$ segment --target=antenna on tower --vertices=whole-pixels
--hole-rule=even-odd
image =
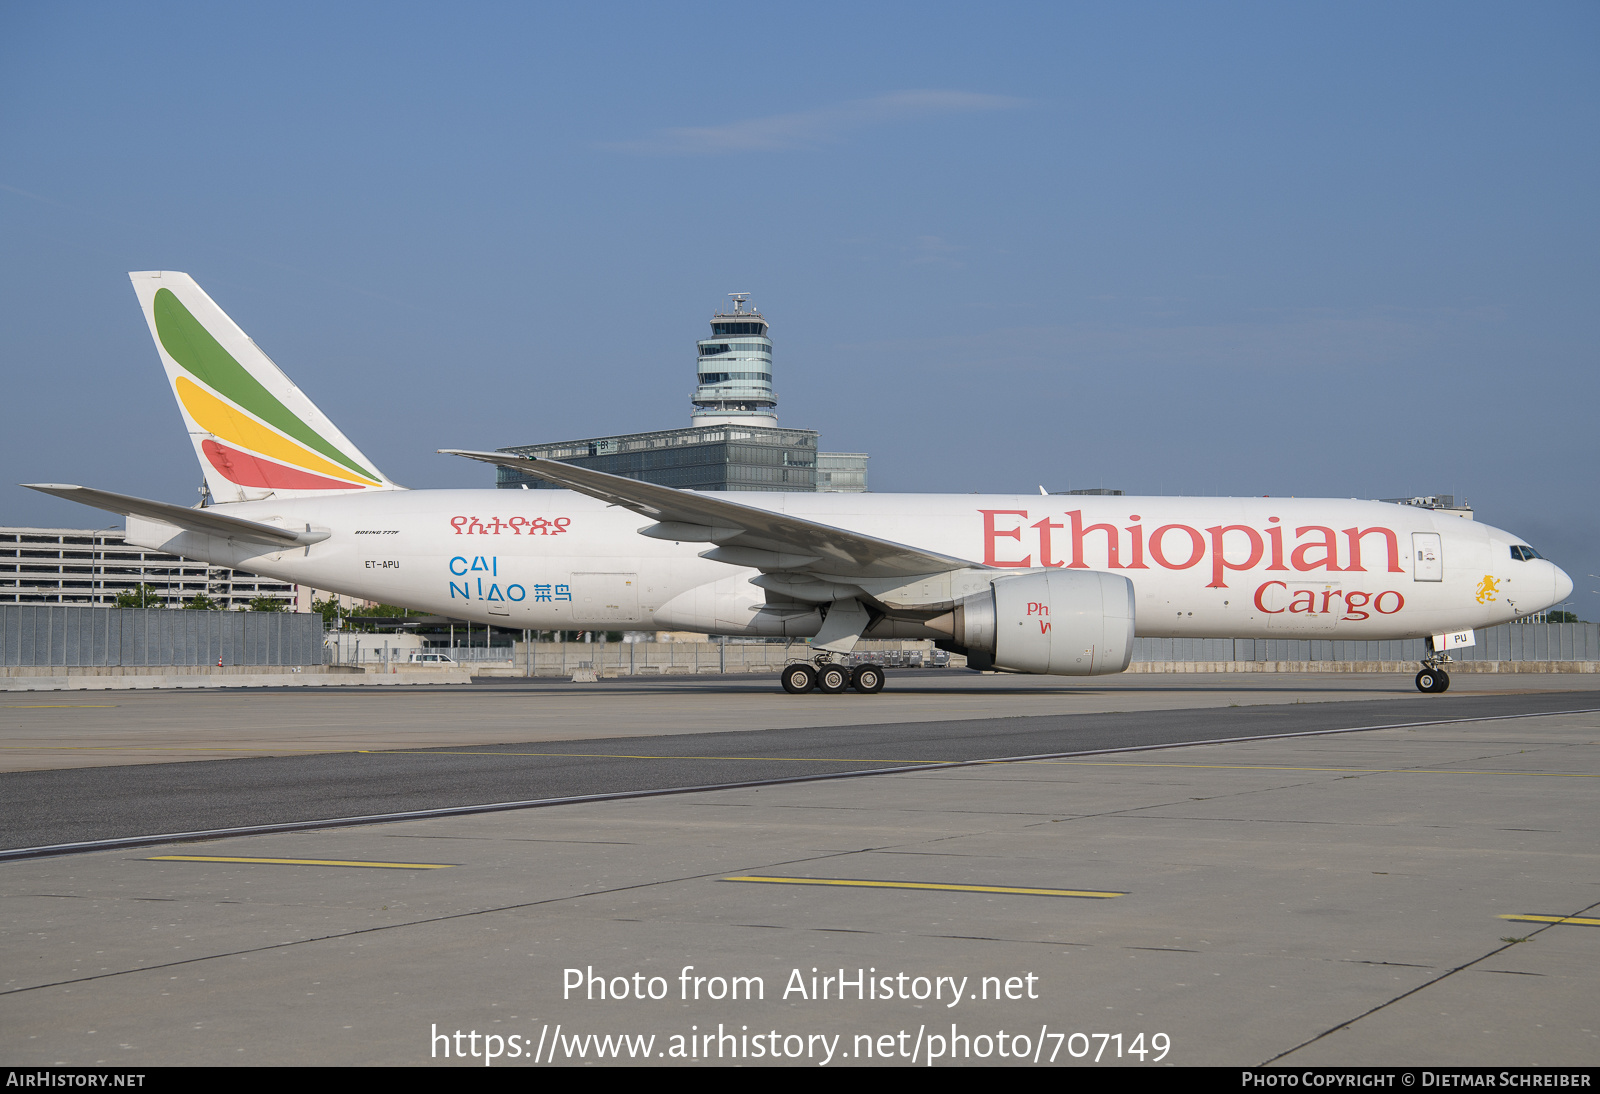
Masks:
[[[733,315],[743,314],[742,310],[742,306],[748,299],[751,294],[747,292],[742,293],[731,293],[727,294],[734,300]]]

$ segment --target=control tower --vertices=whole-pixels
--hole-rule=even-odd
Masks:
[[[712,337],[698,341],[698,386],[693,397],[692,426],[731,424],[771,428],[777,427],[776,400],[772,384],[772,348],[768,324],[758,311],[745,309],[750,293],[730,293],[733,302],[730,311],[720,311],[711,319]]]
[[[771,371],[772,346],[767,322],[759,312],[747,307],[748,293],[731,293],[732,306],[711,318],[712,337],[697,342],[698,380],[691,425],[677,429],[508,447],[499,451],[562,462],[679,489],[701,490],[866,493],[868,454],[819,452],[817,431],[778,427]],[[497,487],[504,489],[556,489],[552,484],[508,467],[497,468]]]

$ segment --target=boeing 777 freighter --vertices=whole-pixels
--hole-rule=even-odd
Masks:
[[[1444,691],[1449,647],[1470,642],[1472,631],[1544,610],[1571,594],[1570,577],[1509,532],[1422,508],[1355,500],[686,492],[547,460],[490,452],[450,451],[555,483],[565,490],[409,490],[388,479],[185,273],[141,272],[130,275],[203,472],[213,504],[198,509],[70,485],[36,484],[31,488],[124,515],[128,543],[315,587],[503,627],[558,630],[672,629],[731,635],[810,638],[813,658],[788,665],[781,679],[789,692],[880,691],[883,669],[839,663],[861,638],[932,638],[978,667],[1071,676],[1117,673],[1129,665],[1135,635],[1370,639],[1433,638],[1416,683],[1423,692]]]

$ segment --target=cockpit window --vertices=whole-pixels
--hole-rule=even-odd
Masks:
[[[1514,560],[1525,561],[1543,558],[1533,548],[1523,545],[1514,545],[1510,547],[1511,556]]]

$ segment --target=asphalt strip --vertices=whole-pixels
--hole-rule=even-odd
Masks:
[[[1453,707],[1450,716],[1418,720],[1415,699],[888,724],[420,750],[341,753],[1,774],[0,861],[246,835],[354,826],[666,795],[1192,746],[1599,712],[1588,694],[1536,693],[1429,700]],[[423,806],[340,813],[337,805],[352,802]],[[518,788],[546,792],[513,797]]]

